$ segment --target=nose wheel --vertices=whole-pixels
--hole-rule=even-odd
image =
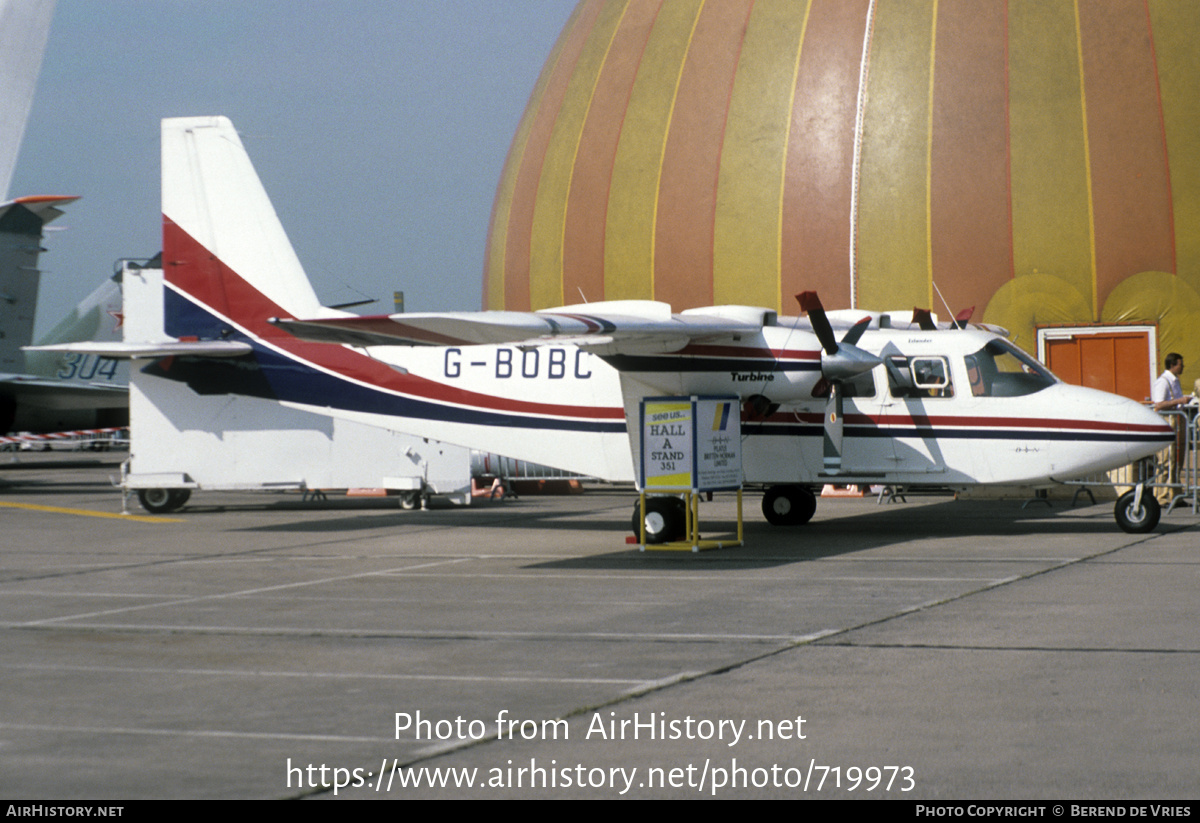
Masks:
[[[1136,534],[1150,532],[1158,524],[1161,514],[1161,507],[1158,501],[1149,490],[1134,489],[1122,495],[1117,501],[1114,513],[1118,525],[1124,532]]]

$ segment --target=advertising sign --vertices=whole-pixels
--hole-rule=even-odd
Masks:
[[[643,399],[641,403],[641,442],[640,481],[646,491],[713,491],[740,488],[742,480],[740,422],[740,406],[737,397],[665,397]]]

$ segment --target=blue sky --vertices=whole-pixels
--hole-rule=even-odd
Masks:
[[[324,303],[345,302],[363,295],[382,299],[364,312],[390,312],[392,290],[404,289],[409,311],[480,308],[486,231],[505,155],[539,73],[575,5],[573,0],[58,0],[32,111],[9,196],[68,193],[82,196],[46,237],[38,331],[43,332],[110,273],[117,257],[147,257],[160,250],[159,119],[170,116],[225,115],[234,121],[307,271]]]

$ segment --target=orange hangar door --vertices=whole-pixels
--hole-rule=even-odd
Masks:
[[[1141,402],[1148,398],[1155,375],[1156,351],[1155,327],[1149,326],[1084,326],[1080,327],[1044,327],[1038,329],[1039,358],[1059,377],[1066,382],[1110,392]]]

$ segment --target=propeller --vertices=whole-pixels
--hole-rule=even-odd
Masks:
[[[807,291],[795,295],[803,311],[807,313],[814,332],[823,348],[821,360],[822,384],[828,383],[830,389],[823,423],[824,443],[823,465],[826,474],[835,475],[841,473],[844,430],[843,411],[844,382],[871,370],[883,361],[880,357],[857,347],[857,343],[870,324],[870,318],[866,317],[854,324],[843,336],[840,343],[836,338],[821,302],[815,291]]]
[[[928,309],[914,307],[912,314],[913,322],[915,322],[921,330],[928,331],[934,331],[938,328],[932,318],[932,312]]]
[[[815,291],[806,291],[795,295],[802,311],[808,313],[810,322],[817,337],[825,352],[833,356],[840,350],[822,304]]]
[[[879,357],[863,350],[855,345],[869,326],[871,317],[865,317],[856,323],[845,333],[840,342],[836,339],[824,309],[816,292],[808,291],[796,295],[802,310],[808,313],[809,319],[815,333],[822,346],[821,370],[823,377],[831,383],[847,380],[869,371],[882,362]]]

